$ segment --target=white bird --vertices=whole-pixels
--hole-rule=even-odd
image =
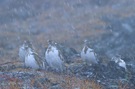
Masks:
[[[96,59],[96,54],[93,49],[89,48],[88,45],[88,41],[86,39],[84,42],[84,46],[81,52],[81,57],[86,63],[86,64],[90,65],[89,64],[91,65],[92,64],[97,64],[98,62],[97,57]]]
[[[24,41],[23,45],[21,47],[20,45],[19,52],[19,56],[20,60],[24,62],[25,61],[26,49],[27,45],[28,47],[27,42],[28,41]]]
[[[26,40],[28,41],[24,41],[22,46],[20,46],[19,51],[18,55],[19,53],[19,58],[24,64],[23,66],[25,67],[25,58],[28,46],[32,48],[33,50],[32,43],[31,45],[30,41]]]
[[[116,63],[121,67],[125,69],[127,72],[127,69],[126,64],[124,60],[122,60],[120,56],[115,57],[113,58],[115,62]]]
[[[28,67],[35,69],[38,69],[43,68],[43,61],[41,57],[39,57],[37,53],[33,50],[32,45],[30,42],[28,42],[26,48],[25,61],[25,66]]]
[[[63,59],[62,55],[58,49],[57,50],[56,44],[52,41],[49,40],[48,43],[49,45],[45,53],[45,57],[46,61],[51,68],[57,71],[61,71],[60,72],[64,71],[65,68]]]

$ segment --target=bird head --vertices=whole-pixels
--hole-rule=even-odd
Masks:
[[[51,45],[55,43],[51,40],[47,40],[48,45]]]
[[[47,40],[48,45],[47,52],[49,52],[53,50],[53,46],[54,48],[55,46],[56,45],[54,41],[50,40]]]
[[[29,48],[28,47],[32,49],[33,49],[32,43],[28,40],[23,42],[25,43],[24,44],[25,48]]]
[[[90,43],[86,38],[84,41],[84,46],[87,47],[91,47]]]
[[[116,62],[114,63],[117,63],[121,62],[121,55],[117,54],[114,58],[113,56],[113,60]]]

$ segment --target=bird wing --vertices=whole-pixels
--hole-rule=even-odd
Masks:
[[[58,53],[60,54],[58,54],[60,58],[62,61],[62,65],[64,69],[68,66],[65,65],[68,64],[64,61],[66,61],[63,56],[60,50],[58,50]]]
[[[99,62],[98,57],[97,59],[97,54],[94,52],[95,57],[97,62]]]
[[[97,55],[92,48],[89,52],[93,52],[96,60],[98,62],[100,60],[97,59]]]
[[[43,65],[42,61],[43,63],[43,59],[36,53],[33,53],[34,56],[36,61],[39,66],[40,67],[44,66]]]
[[[60,54],[58,54],[61,60],[64,62],[64,58],[60,50],[58,50],[58,53]]]

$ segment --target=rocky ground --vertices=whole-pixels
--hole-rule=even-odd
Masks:
[[[135,34],[134,26],[135,20],[135,7],[134,9],[135,1],[133,0],[58,0],[60,1],[54,0],[53,1],[47,0],[0,0],[0,62],[0,76],[1,88],[11,89],[9,88],[18,89],[21,87],[30,88],[60,89],[89,89],[90,86],[93,89],[134,89],[135,85],[135,50]],[[53,72],[54,71],[44,70],[34,71],[30,69],[23,68],[22,64],[19,60],[18,55],[18,51],[19,47],[23,42],[25,40],[30,40],[33,44],[36,50],[42,58],[44,58],[44,54],[48,39],[51,39],[68,47],[71,47],[77,50],[79,54],[83,46],[83,40],[88,39],[92,48],[93,48],[98,55],[98,58],[101,62],[101,64],[91,67],[85,66],[80,63],[76,62],[70,65],[70,70],[73,73],[63,73],[61,74]],[[128,72],[124,70],[110,61],[113,56],[117,55],[117,54],[121,55],[123,60],[127,63]],[[76,58],[79,60],[81,58]]]

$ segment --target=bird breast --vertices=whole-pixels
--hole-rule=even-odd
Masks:
[[[84,47],[81,53],[81,57],[86,61],[94,63],[97,63],[96,57],[95,56],[95,52],[94,54],[93,49],[88,48],[85,53],[85,49]]]
[[[62,64],[62,61],[60,57],[59,56],[59,51],[57,49],[53,48],[51,48],[53,49],[48,52],[46,52],[46,59],[47,63],[51,65],[56,64]]]
[[[126,69],[126,63],[122,60],[123,61],[119,62],[119,66],[120,66]]]
[[[24,47],[20,47],[19,52],[19,56],[21,61],[24,61],[25,59],[26,49],[25,51]]]
[[[38,69],[39,67],[39,66],[36,61],[34,57],[34,55],[27,55],[25,58],[25,65],[29,67],[31,67],[35,69]]]

